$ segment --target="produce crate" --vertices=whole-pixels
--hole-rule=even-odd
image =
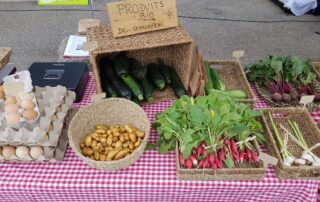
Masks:
[[[264,118],[263,118],[267,125],[267,143],[266,145],[269,152],[278,159],[278,163],[275,167],[276,174],[279,178],[284,179],[303,179],[318,178],[319,180],[320,174],[320,166],[285,166],[276,143],[268,113],[271,112],[273,115],[273,119],[279,130],[280,135],[283,139],[282,130],[279,126],[280,123],[285,127],[291,132],[292,132],[290,127],[288,127],[287,121],[289,118],[293,121],[297,122],[299,127],[302,132],[306,142],[309,147],[314,145],[320,141],[320,131],[313,121],[307,109],[303,108],[271,108],[264,110]],[[293,156],[300,157],[303,151],[299,146],[290,139],[289,140],[287,146],[288,150]],[[314,154],[320,157],[320,148],[316,148],[318,149],[313,150]]]
[[[3,67],[9,62],[12,51],[12,49],[11,48],[1,47],[0,48],[0,70]]]
[[[209,64],[218,71],[220,77],[224,82],[227,90],[235,90],[237,89],[242,90],[247,94],[247,98],[246,99],[242,99],[240,100],[241,102],[251,104],[252,108],[256,102],[256,98],[250,86],[242,67],[240,63],[234,60],[208,60]]]
[[[118,38],[113,37],[110,27],[100,26],[102,27],[94,27],[87,30],[88,43],[96,42],[97,46],[94,50],[90,52],[91,56],[90,57],[96,82],[97,94],[102,92],[101,82],[99,74],[99,62],[101,57],[108,56],[112,59],[119,51],[126,51],[129,57],[133,57],[143,64],[148,64],[154,62],[159,58],[163,59],[164,63],[175,68],[183,84],[189,95],[195,96],[204,94],[204,87],[206,80],[203,60],[198,51],[198,49],[190,36],[185,32],[181,26],[176,28],[163,30]],[[155,91],[154,95],[155,101],[158,101],[171,98],[176,98],[173,92],[169,87],[167,90],[159,92]]]
[[[265,174],[267,170],[267,164],[261,160],[257,163],[250,163],[248,162],[240,164],[235,162],[235,167],[230,169],[231,168],[222,168],[215,171],[211,169],[186,169],[180,166],[179,159],[179,152],[178,141],[175,148],[176,168],[176,172],[178,180],[256,180],[263,179]],[[261,153],[261,150],[255,138],[253,141],[254,148],[258,155],[258,157]],[[264,121],[262,119],[258,120],[261,122],[265,132],[266,130],[266,126]]]

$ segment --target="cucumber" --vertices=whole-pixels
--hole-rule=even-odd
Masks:
[[[208,62],[209,61],[205,61],[204,63],[205,65],[205,69],[207,80],[207,84],[205,86],[205,90],[206,94],[209,94],[211,89],[214,89],[213,84],[212,78],[211,75],[210,66]]]
[[[166,86],[165,79],[161,73],[160,73],[158,65],[154,63],[152,63],[148,65],[148,71],[147,73],[149,78],[153,83],[159,90],[164,90]]]
[[[129,60],[127,56],[124,52],[120,52],[120,53],[116,55],[114,62],[114,69],[116,74],[120,77],[125,76],[129,74]]]
[[[133,94],[139,101],[143,101],[144,97],[143,99],[143,92],[140,86],[139,85],[134,79],[131,75],[125,75],[127,76],[122,76],[121,78],[124,83],[130,88]]]
[[[230,91],[225,91],[229,96],[237,99],[245,99],[247,96],[245,92],[241,90],[228,90]]]
[[[142,101],[140,101],[134,97],[130,100],[132,101],[139,105],[140,107],[142,103],[140,102]]]
[[[171,80],[172,78],[171,87],[172,87],[174,92],[176,96],[180,98],[181,96],[186,95],[186,92],[183,85],[182,84],[182,83],[175,70],[172,67],[171,72]]]
[[[146,67],[141,65],[137,60],[133,58],[129,58],[130,68],[130,72],[131,74],[134,78],[139,80],[144,78],[145,77],[147,73],[147,69]]]
[[[144,95],[144,99],[149,102],[152,102],[154,99],[153,94],[152,96],[153,91],[153,87],[152,84],[151,85],[149,81],[146,77],[140,80],[141,87],[143,88]]]
[[[219,75],[216,69],[210,68],[211,77],[212,79],[214,88],[218,90],[225,90],[225,86],[224,81],[220,79]]]
[[[171,84],[171,69],[173,69],[169,66],[165,64],[164,63],[162,59],[158,58],[158,64],[160,72],[164,77],[167,84]]]
[[[101,78],[101,83],[103,91],[106,93],[107,97],[117,97],[118,95],[116,90],[114,86],[107,78],[102,75],[100,76]]]
[[[110,80],[110,81],[114,86],[119,96],[124,98],[131,99],[131,92],[125,84],[116,76],[114,71],[113,69],[113,65],[112,61],[108,58],[102,58],[100,62],[100,73]]]

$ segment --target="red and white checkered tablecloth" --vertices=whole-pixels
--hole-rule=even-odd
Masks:
[[[91,201],[229,201],[278,201],[313,202],[317,200],[318,188],[320,184],[318,180],[280,180],[276,178],[273,168],[270,165],[267,172],[263,180],[237,181],[179,181],[176,179],[174,154],[161,155],[156,151],[145,151],[139,160],[125,170],[113,172],[101,171],[91,168],[82,162],[74,153],[69,147],[63,162],[57,163],[0,163],[0,201]],[[167,101],[159,103],[143,106],[151,122],[154,122],[154,114],[161,111],[171,105],[172,101]],[[93,75],[91,75],[84,97],[81,103],[74,106],[80,108],[90,104],[90,97],[95,91]],[[152,129],[150,141],[155,142],[157,138],[156,132]],[[257,103],[256,108],[267,107],[260,98]],[[312,114],[316,122],[320,118],[320,112]]]

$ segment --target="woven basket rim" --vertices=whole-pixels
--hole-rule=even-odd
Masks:
[[[131,105],[136,107],[143,115],[146,120],[148,120],[148,118],[146,114],[142,108],[140,106],[133,102],[129,100],[122,98],[108,98],[103,100],[89,105],[89,106],[79,109],[79,110],[73,118],[70,123],[70,126],[68,131],[69,143],[72,149],[78,157],[80,157],[84,162],[85,163],[90,165],[97,164],[103,165],[105,167],[109,166],[112,167],[112,166],[120,164],[137,155],[142,151],[143,152],[145,148],[145,144],[148,140],[150,135],[150,124],[149,120],[148,123],[147,132],[145,132],[145,136],[141,143],[139,147],[135,149],[132,153],[124,158],[118,160],[106,161],[99,161],[93,160],[84,156],[80,151],[79,153],[74,142],[73,137],[71,130],[71,129],[74,124],[75,120],[81,116],[82,116],[82,114],[98,105],[106,104],[113,101],[117,101],[122,100],[120,101],[128,103]],[[95,167],[98,169],[100,168]]]

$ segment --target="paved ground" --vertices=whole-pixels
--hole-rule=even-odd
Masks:
[[[253,62],[266,55],[271,54],[294,54],[302,57],[320,60],[320,36],[314,32],[320,31],[320,17],[309,15],[298,17],[287,15],[281,10],[268,0],[245,0],[237,1],[203,0],[199,1],[191,0],[177,0],[177,5],[181,23],[199,45],[201,51],[206,58],[215,59],[229,59],[233,50],[238,49],[244,49],[246,53],[243,63],[247,64]],[[77,23],[79,19],[90,17],[90,13],[86,7],[38,7],[36,2],[1,3],[1,1],[11,1],[9,0],[0,0],[0,42],[0,46],[8,46],[14,49],[12,61],[17,64],[19,69],[26,69],[33,61],[56,61],[58,57],[57,52],[60,42],[65,36],[75,33],[77,29]],[[105,7],[106,0],[96,0],[94,6],[95,10],[94,13],[96,18],[102,19],[104,23],[108,23]]]

